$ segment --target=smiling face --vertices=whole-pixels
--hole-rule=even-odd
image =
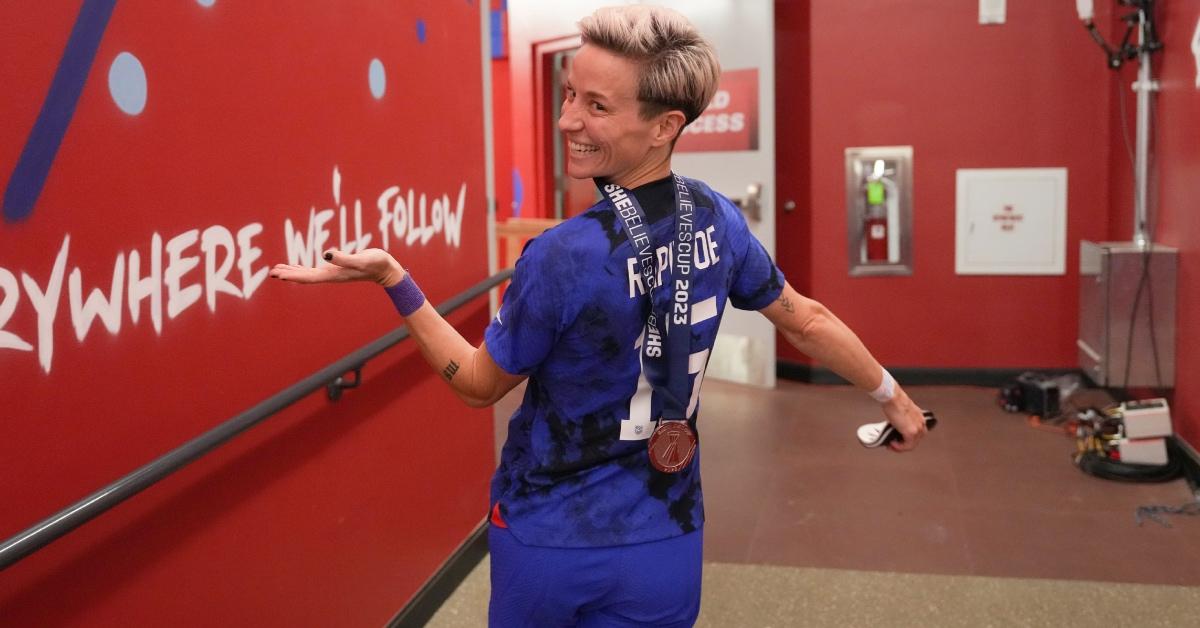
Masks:
[[[637,99],[639,68],[636,62],[593,45],[585,44],[575,56],[565,87],[564,102],[558,124],[567,141],[567,173],[574,178],[604,178],[630,189],[670,174],[670,154],[671,142],[682,126],[684,118],[680,111],[666,111],[647,120],[641,116],[642,103]]]

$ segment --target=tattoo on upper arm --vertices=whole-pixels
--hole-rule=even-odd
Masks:
[[[443,377],[447,382],[451,381],[459,369],[459,364],[452,360],[449,363],[442,372]]]
[[[795,313],[795,307],[786,296],[780,296],[779,302],[785,311],[789,313]]]

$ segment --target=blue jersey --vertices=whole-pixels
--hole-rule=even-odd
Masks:
[[[485,332],[487,350],[505,372],[530,376],[523,402],[509,422],[509,432],[491,488],[491,499],[514,536],[527,545],[558,547],[612,546],[665,539],[699,529],[704,520],[698,454],[687,468],[671,475],[657,471],[650,465],[647,446],[660,406],[641,369],[639,349],[649,306],[636,254],[607,200],[532,239],[519,260],[499,312]],[[778,298],[785,282],[782,274],[750,231],[737,206],[701,182],[685,179],[695,204],[691,342],[688,360],[692,396],[687,412],[694,430],[703,374],[727,300],[740,309],[760,310]],[[674,180],[669,177],[632,190],[645,211],[656,250],[661,285],[668,284],[674,228]]]

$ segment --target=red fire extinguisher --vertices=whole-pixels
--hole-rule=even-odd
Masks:
[[[887,220],[885,216],[867,217],[865,225],[867,256],[868,262],[888,262]]]
[[[867,185],[867,197],[868,203],[863,227],[867,262],[888,262],[888,228],[886,210],[884,203],[884,187],[881,181],[870,181]]]

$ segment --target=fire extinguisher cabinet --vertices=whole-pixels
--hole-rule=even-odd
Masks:
[[[883,146],[879,147],[854,147],[845,149],[846,189],[848,229],[849,274],[853,276],[884,275],[912,275],[912,146]]]

